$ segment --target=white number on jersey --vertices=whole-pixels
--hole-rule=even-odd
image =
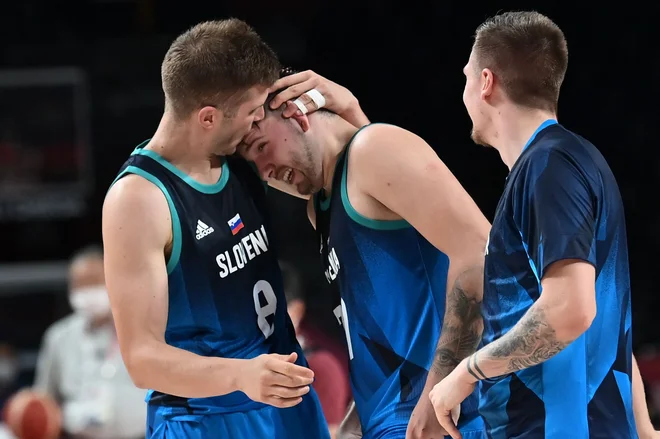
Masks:
[[[270,284],[264,280],[260,280],[254,285],[253,294],[255,309],[257,316],[257,322],[259,327],[263,333],[266,339],[274,333],[274,320],[272,324],[268,322],[267,318],[275,315],[277,307],[277,298]],[[260,293],[262,293],[265,299],[266,303],[263,307],[261,304]]]
[[[339,323],[339,324],[343,326],[346,338],[349,355],[349,359],[351,360],[354,358],[353,353],[349,327],[348,320],[347,312],[345,303],[343,299],[341,299],[341,305],[337,306],[333,311]]]

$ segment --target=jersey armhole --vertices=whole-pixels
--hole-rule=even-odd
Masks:
[[[353,136],[345,148],[344,153],[344,161],[342,169],[341,184],[341,196],[342,204],[347,214],[352,220],[361,225],[368,228],[378,230],[396,230],[410,227],[410,225],[405,219],[393,220],[380,220],[368,218],[356,211],[350,202],[347,189],[347,182],[349,155],[350,148],[354,140],[361,131],[374,124],[369,124],[359,129]]]
[[[140,168],[133,166],[127,166],[117,177],[110,186],[110,188],[120,179],[125,175],[132,174],[140,176],[153,184],[159,188],[165,197],[169,208],[172,221],[172,250],[166,265],[168,275],[172,273],[179,261],[182,244],[182,238],[181,225],[177,211],[173,201],[167,189],[159,179],[150,173]]]

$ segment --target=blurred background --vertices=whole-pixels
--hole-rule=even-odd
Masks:
[[[535,9],[551,17],[564,30],[569,46],[569,66],[560,101],[560,122],[593,142],[605,155],[618,179],[625,203],[632,278],[634,343],[652,406],[654,396],[660,403],[660,368],[656,352],[660,338],[655,252],[660,243],[657,189],[660,166],[660,151],[653,133],[657,130],[660,58],[656,55],[654,15],[630,2],[610,7],[590,1],[503,1],[498,3],[474,1],[298,0],[279,2],[264,0],[230,0],[199,3],[150,0],[88,0],[48,1],[4,2],[0,16],[0,279],[0,404],[18,388],[32,385],[45,332],[55,322],[71,314],[68,275],[69,260],[79,249],[101,242],[100,222],[103,197],[122,163],[137,144],[153,135],[164,108],[160,80],[160,63],[171,41],[187,28],[202,20],[235,17],[247,20],[278,53],[283,64],[299,70],[311,69],[351,89],[371,120],[396,124],[415,132],[433,146],[491,220],[508,172],[495,151],[473,145],[469,137],[471,125],[461,100],[464,83],[462,69],[468,58],[475,28],[487,17],[503,10]],[[315,234],[307,221],[303,202],[271,190],[269,196],[276,215],[275,237],[282,261],[292,271],[307,309],[304,318],[335,343],[343,344],[343,335],[331,311],[325,281],[317,263]],[[12,373],[2,373],[2,359],[11,359]]]

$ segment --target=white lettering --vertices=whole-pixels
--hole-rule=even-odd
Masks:
[[[229,269],[230,274],[234,273],[239,270],[238,269],[235,265],[232,264],[232,259],[231,259],[229,251],[225,251],[224,253],[228,263]]]
[[[256,256],[254,252],[252,251],[253,249],[250,240],[250,236],[252,235],[249,235],[242,238],[241,242],[247,253],[248,258],[251,260]]]
[[[274,320],[272,324],[268,322],[267,317],[275,315],[277,308],[277,298],[270,284],[264,280],[260,280],[254,285],[253,292],[253,296],[258,325],[266,339],[272,335],[274,331]],[[260,295],[264,296],[266,303],[263,307],[261,304]]]
[[[341,299],[341,304],[334,309],[333,311],[340,325],[343,326],[347,342],[347,346],[349,353],[349,359],[351,360],[354,358],[351,339],[350,336],[350,330],[348,320],[348,316],[345,303],[343,299]]]
[[[328,268],[325,272],[326,279],[330,283],[336,279],[340,266],[339,260],[337,256],[334,248],[331,249],[328,255]]]
[[[266,236],[264,225],[261,228],[253,231],[243,238],[229,250],[217,255],[216,262],[220,269],[219,274],[221,278],[225,278],[231,274],[243,269],[249,262],[258,256],[268,251],[268,240]]]
[[[224,263],[225,259],[225,255],[224,254],[220,254],[216,256],[216,262],[220,268],[220,276],[221,278],[225,278],[229,273],[228,266]]]
[[[263,250],[263,252],[267,251],[267,240],[260,234],[258,230],[255,230],[255,232],[249,234],[253,248],[258,256]]]
[[[238,269],[240,269],[244,268],[245,264],[244,257],[243,259],[242,249],[240,245],[235,245],[233,248],[233,252],[235,257]]]

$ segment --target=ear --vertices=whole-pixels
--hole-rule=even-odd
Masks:
[[[212,129],[215,125],[219,124],[223,116],[222,112],[216,108],[211,106],[206,106],[199,110],[197,114],[199,124],[206,129]]]
[[[307,132],[309,129],[309,122],[308,118],[304,115],[298,115],[300,111],[297,105],[292,102],[294,101],[288,101],[279,108],[282,110],[282,118],[292,118],[300,125],[303,132]]]
[[[480,78],[481,92],[480,94],[482,99],[486,99],[490,97],[494,90],[494,77],[493,73],[490,69],[486,68],[481,71]]]
[[[303,114],[299,115],[297,113],[292,116],[292,117],[300,126],[303,132],[307,132],[309,130],[310,126],[309,120],[307,116]]]

